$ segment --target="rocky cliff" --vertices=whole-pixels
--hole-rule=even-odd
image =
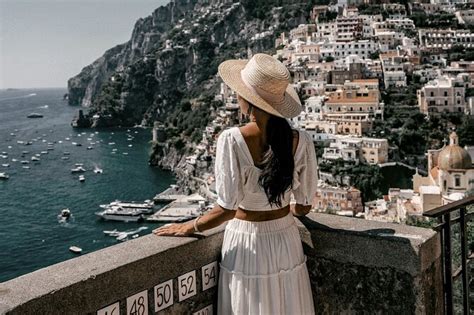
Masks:
[[[235,2],[226,0],[176,0],[157,9],[149,16],[136,22],[131,39],[127,42],[106,51],[103,56],[84,68],[79,74],[68,81],[68,104],[86,106],[88,111],[73,123],[78,127],[132,126],[138,124],[151,126],[155,121],[166,125],[166,148],[172,149],[154,148],[151,163],[173,168],[190,143],[197,142],[209,118],[211,108],[221,105],[213,101],[213,97],[218,90],[219,80],[216,75],[218,63],[230,58],[247,58],[248,51],[257,52],[266,52],[273,50],[274,40],[279,34],[307,21],[308,13],[313,1],[264,0]],[[160,159],[173,150],[173,159]],[[160,160],[173,161],[164,165]]]

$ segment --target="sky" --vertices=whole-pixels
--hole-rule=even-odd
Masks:
[[[0,0],[0,89],[9,88],[33,88],[66,87],[69,78],[79,73],[83,67],[88,65],[98,58],[108,49],[118,44],[126,42],[130,37],[136,20],[149,15],[159,6],[166,4],[170,0]]]

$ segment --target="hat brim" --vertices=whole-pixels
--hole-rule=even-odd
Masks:
[[[220,64],[218,68],[218,72],[224,82],[239,95],[255,106],[275,116],[286,118],[292,118],[298,116],[302,110],[302,106],[299,97],[297,93],[291,84],[289,84],[285,92],[283,101],[278,104],[270,104],[249,88],[247,86],[243,81],[241,76],[241,72],[249,60],[227,60]]]

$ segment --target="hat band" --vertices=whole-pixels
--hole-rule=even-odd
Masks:
[[[241,71],[241,78],[247,88],[251,90],[251,91],[259,96],[271,105],[275,104],[276,105],[283,103],[285,99],[285,93],[281,94],[277,94],[269,92],[268,92],[257,86],[254,86],[249,83],[247,77],[246,79],[246,74],[248,74],[244,71]]]

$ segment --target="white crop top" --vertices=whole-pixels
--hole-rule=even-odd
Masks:
[[[238,127],[233,127],[223,131],[219,136],[216,144],[215,177],[216,192],[218,197],[217,202],[224,209],[234,210],[238,207],[247,210],[274,210],[280,207],[270,204],[263,188],[257,183],[261,170],[255,166],[251,154],[243,136]],[[316,155],[311,136],[305,130],[296,130],[300,133],[297,148],[294,155],[295,165],[293,176],[293,188],[287,190],[282,197],[282,208],[290,203],[291,192],[293,194],[297,204],[311,205],[316,191],[318,179]]]

